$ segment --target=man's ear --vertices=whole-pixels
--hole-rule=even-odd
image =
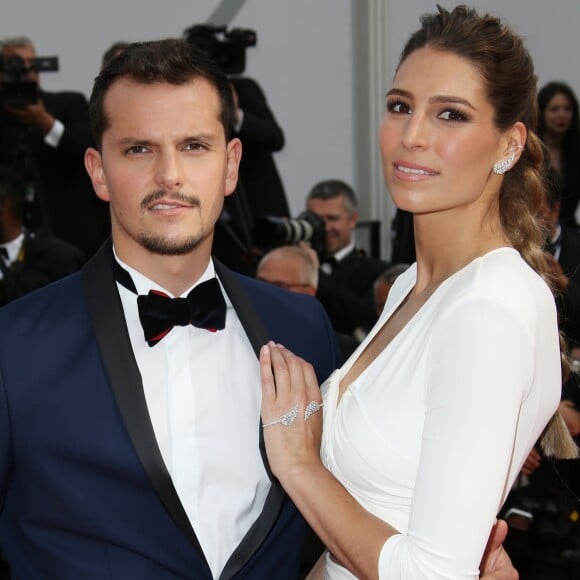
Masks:
[[[238,180],[239,168],[242,152],[242,144],[239,138],[232,138],[227,145],[227,159],[225,197],[231,195],[235,190]]]
[[[101,155],[98,150],[92,148],[88,148],[85,153],[84,159],[85,167],[91,180],[96,195],[103,201],[110,201],[109,191],[104,172]]]

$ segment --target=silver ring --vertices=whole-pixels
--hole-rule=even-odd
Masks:
[[[306,407],[304,413],[304,420],[307,421],[313,414],[317,412],[323,407],[323,403],[318,403],[315,401],[310,401]]]
[[[289,426],[293,424],[296,420],[298,416],[299,407],[296,403],[289,411],[282,415],[277,419],[269,423],[263,425],[263,428],[269,427],[277,424],[281,424],[285,426]]]

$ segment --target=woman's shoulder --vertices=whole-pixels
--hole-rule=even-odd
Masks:
[[[554,297],[548,285],[536,271],[526,263],[517,250],[505,247],[494,250],[475,260],[463,269],[457,279],[453,294],[456,301],[475,304],[485,302],[501,306],[515,315],[524,319],[529,317],[534,318],[539,314],[545,314],[551,317],[555,315],[555,302]]]

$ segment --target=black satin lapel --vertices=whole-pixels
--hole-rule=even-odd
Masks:
[[[262,430],[262,425],[260,420],[259,431],[259,442],[260,450],[265,467],[272,484],[260,517],[256,520],[226,564],[219,580],[225,580],[233,577],[247,562],[258,549],[274,525],[281,511],[286,495],[278,481],[273,475],[268,464]],[[236,274],[214,259],[216,272],[229,298],[252,345],[257,357],[260,349],[269,339],[268,333],[265,326],[250,299],[245,288]]]
[[[255,352],[258,358],[260,349],[269,339],[268,333],[262,321],[250,300],[245,289],[236,274],[230,270],[218,261],[214,259],[214,263],[217,274],[233,305],[235,310]]]
[[[112,270],[112,245],[108,240],[82,270],[82,281],[95,334],[106,372],[124,423],[140,461],[161,501],[178,527],[203,555],[202,549],[176,492],[161,455],[150,419],[143,390],[142,379],[132,350],[121,304]]]

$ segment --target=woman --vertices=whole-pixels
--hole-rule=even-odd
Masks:
[[[549,151],[549,161],[559,177],[562,194],[562,199],[560,213],[560,221],[570,226],[578,227],[575,214],[580,196],[580,126],[578,102],[573,90],[566,84],[561,82],[550,82],[541,89],[538,94],[538,106],[539,110],[538,133]]]
[[[493,521],[526,456],[559,405],[561,382],[561,359],[554,298],[542,276],[547,270],[541,246],[543,237],[535,218],[545,198],[541,179],[542,147],[532,131],[536,81],[530,57],[518,37],[498,20],[462,6],[422,17],[422,27],[410,38],[401,57],[392,88],[388,93],[380,140],[384,178],[396,206],[414,214],[417,262],[396,280],[377,325],[349,360],[323,384],[324,425],[320,457],[318,451],[321,430],[320,395],[311,367],[278,345],[266,345],[261,352],[264,433],[271,469],[329,550],[321,564],[328,578],[477,578],[478,566]],[[560,420],[553,420],[549,432],[550,440],[570,442]],[[558,454],[575,453],[574,445],[556,449]]]

